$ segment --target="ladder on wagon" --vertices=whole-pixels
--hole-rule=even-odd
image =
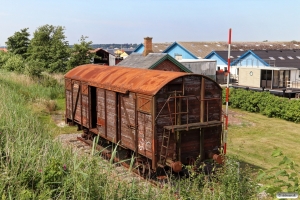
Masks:
[[[161,150],[160,152],[160,156],[159,160],[158,165],[162,167],[165,165],[168,153],[169,145],[171,130],[168,130],[164,129],[162,140]]]
[[[164,131],[162,137],[162,141],[159,158],[159,163],[158,161],[159,166],[164,166],[166,162],[168,154],[170,138],[171,133],[175,132],[174,131],[174,126],[182,124],[181,123],[181,115],[186,115],[187,124],[186,125],[186,130],[190,129],[189,128],[188,126],[189,120],[189,98],[195,98],[195,96],[184,96],[180,95],[181,91],[174,91],[169,97],[165,103],[161,110],[163,109],[166,104],[167,104],[169,112],[170,122],[171,120],[171,127],[173,128],[165,127],[164,126]],[[185,111],[181,111],[181,102],[184,98],[185,100],[186,107]],[[174,110],[171,109],[170,102],[171,99],[173,99],[174,104],[173,108]],[[174,125],[173,120],[175,120],[175,124]]]

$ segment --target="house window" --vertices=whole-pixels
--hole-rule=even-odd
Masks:
[[[179,54],[175,53],[174,58],[177,60],[182,60],[182,54]]]

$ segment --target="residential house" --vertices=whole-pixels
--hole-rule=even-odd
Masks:
[[[122,51],[122,54],[120,54],[120,58],[121,57],[124,59],[128,57],[133,51],[134,50],[128,49],[122,49],[123,53]]]
[[[163,43],[152,43],[152,49],[153,53],[163,53],[164,50],[172,44],[173,43],[167,42]],[[138,53],[142,54],[144,51],[145,46],[144,45],[142,42],[141,44],[140,44],[134,49],[132,53]]]
[[[146,37],[145,39],[144,37],[145,46],[143,54],[137,53],[133,53],[128,56],[128,57],[116,65],[121,66],[137,68],[140,68],[151,69],[169,71],[173,71],[186,72],[190,73],[192,72],[175,59],[166,53],[153,53],[152,46],[152,38],[148,37]]]
[[[293,88],[300,88],[300,50],[250,50],[245,53],[236,60],[232,62],[232,65],[235,66],[238,71],[239,81],[239,85],[246,85],[258,87],[272,88],[284,88],[288,87]]]
[[[93,63],[95,64],[106,65],[113,66],[120,62],[122,59],[117,57],[111,53],[103,49],[99,48],[92,50],[92,52],[95,52],[96,56],[93,60],[92,64]]]
[[[203,59],[213,51],[228,51],[228,43],[223,41],[209,42],[199,41],[201,42],[192,42],[178,41],[180,42],[168,43],[153,43],[153,49],[152,47],[154,53],[167,53],[174,58],[179,59]],[[289,42],[231,42],[231,51],[240,51],[244,52],[248,50],[262,50],[295,49],[300,49],[300,42],[293,41]],[[144,45],[140,44],[133,52],[138,53],[142,53],[144,49]]]

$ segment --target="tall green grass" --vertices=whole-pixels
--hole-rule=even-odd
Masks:
[[[62,97],[63,90],[44,86],[21,78],[16,78],[10,73],[0,74],[0,148],[1,152],[0,167],[0,199],[7,199],[242,199],[250,199],[255,196],[255,181],[249,178],[249,173],[240,169],[234,159],[221,168],[214,175],[192,174],[188,178],[180,179],[170,177],[168,183],[161,188],[153,187],[149,184],[139,184],[136,180],[129,181],[115,172],[113,164],[102,160],[95,151],[90,155],[82,156],[70,149],[63,148],[60,142],[53,140],[52,136],[57,135],[56,130],[41,121],[36,113],[32,111],[31,106],[37,99],[53,99]]]

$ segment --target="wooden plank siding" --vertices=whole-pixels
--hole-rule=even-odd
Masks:
[[[136,132],[135,117],[136,113],[135,108],[136,101],[135,100],[135,95],[134,93],[130,93],[127,95],[123,94],[119,94],[119,104],[121,108],[120,110],[121,130],[121,136],[120,140],[122,145],[134,151],[136,150],[136,143],[135,130]]]

